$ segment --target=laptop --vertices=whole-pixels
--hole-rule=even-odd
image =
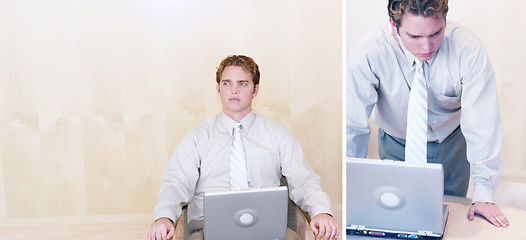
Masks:
[[[347,215],[346,222],[347,234],[398,238],[419,239],[442,238],[449,211],[448,206],[443,204],[443,170],[441,164],[421,163],[408,163],[401,161],[348,158],[346,162],[347,178]]]
[[[288,191],[286,186],[276,187],[242,191],[233,191],[213,193],[205,193],[204,198],[204,235],[206,240],[223,239],[229,239],[233,240],[240,239],[286,239],[287,221]]]

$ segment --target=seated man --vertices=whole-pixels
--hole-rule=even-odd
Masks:
[[[205,192],[211,192],[280,186],[280,177],[285,176],[288,183],[290,198],[313,218],[309,224],[313,233],[318,235],[318,239],[335,239],[339,234],[339,228],[330,211],[330,198],[322,190],[319,177],[313,171],[304,157],[299,143],[288,130],[276,123],[252,112],[252,99],[258,95],[260,74],[258,66],[251,57],[234,55],[223,59],[216,72],[217,90],[223,106],[223,112],[205,121],[191,131],[181,140],[169,162],[164,175],[163,182],[154,211],[156,221],[151,225],[148,235],[150,240],[168,239],[174,236],[174,224],[181,215],[183,206],[188,205],[189,230],[193,237],[202,238],[202,224],[192,224],[203,220],[203,197]],[[236,131],[240,131],[241,145],[241,153],[236,147]],[[240,155],[242,160],[238,161]]]

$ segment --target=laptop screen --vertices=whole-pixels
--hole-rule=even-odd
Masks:
[[[221,239],[286,239],[287,217],[288,193],[287,187],[273,187],[260,189],[241,191],[233,191],[214,193],[205,193],[204,198],[204,232],[206,240]]]
[[[439,236],[443,233],[445,221],[444,217],[443,192],[443,172],[441,164],[415,163],[408,163],[400,161],[365,159],[356,159],[348,158],[346,163],[347,177],[347,228],[355,230],[359,233],[369,233],[368,229],[373,233],[402,233],[435,236]]]

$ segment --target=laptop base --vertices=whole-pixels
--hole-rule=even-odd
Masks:
[[[434,240],[439,240],[443,238],[441,237],[426,236],[416,235],[418,234],[393,233],[377,231],[360,230],[346,229],[346,234],[349,235],[354,235],[372,237],[378,238],[393,239],[413,239]]]

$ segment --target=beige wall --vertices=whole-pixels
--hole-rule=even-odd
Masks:
[[[526,83],[524,79],[526,75],[526,69],[523,65],[526,61],[526,50],[523,45],[526,38],[526,22],[520,19],[526,6],[526,2],[517,0],[507,1],[473,0],[450,0],[449,5],[448,19],[455,21],[467,27],[483,42],[492,62],[496,74],[500,108],[503,127],[503,153],[502,151],[504,176],[517,177],[526,177],[526,118],[526,109],[524,105],[526,101]],[[347,0],[347,28],[348,48],[373,25],[378,22],[387,21],[387,0],[362,1],[354,0]],[[369,156],[377,158],[376,146],[376,136],[371,136],[371,148],[369,148]]]
[[[3,0],[0,7],[0,222],[16,219],[64,216],[87,216],[152,212],[161,181],[161,176],[171,153],[184,134],[203,120],[220,112],[221,104],[215,91],[214,72],[220,60],[228,54],[245,54],[253,57],[260,66],[262,74],[260,93],[255,101],[255,112],[275,120],[290,129],[299,140],[311,165],[322,178],[323,186],[337,207],[341,204],[341,18],[341,2],[308,0],[282,1],[203,1],[141,1],[135,0],[55,1]]]

